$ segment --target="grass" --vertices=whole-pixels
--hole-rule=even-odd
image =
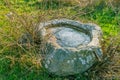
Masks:
[[[73,1],[69,2],[60,1],[47,2],[43,2],[36,0],[31,1],[29,0],[9,0],[11,1],[3,0],[5,1],[0,1],[0,51],[0,79],[3,80],[55,80],[87,80],[106,79],[110,78],[115,80],[119,79],[120,70],[119,65],[120,63],[119,58],[120,60],[120,55],[118,54],[120,51],[119,45],[118,47],[119,42],[119,38],[120,38],[117,34],[119,33],[120,27],[119,29],[120,23],[119,25],[120,19],[120,11],[117,11],[117,8],[107,4],[104,2],[98,3],[89,7],[79,7],[77,3],[73,3]],[[51,75],[42,68],[41,62],[42,58],[40,54],[39,55],[36,49],[36,44],[32,45],[28,44],[26,44],[27,48],[26,47],[22,47],[18,42],[18,41],[22,34],[27,32],[34,36],[34,34],[33,27],[34,27],[40,22],[49,20],[53,19],[57,19],[55,18],[65,18],[82,21],[83,22],[92,22],[97,24],[102,28],[104,36],[103,35],[104,39],[103,48],[105,56],[105,60],[102,62],[93,67],[85,73],[72,76],[62,77]],[[116,35],[118,38],[113,40],[112,37],[115,38]],[[41,48],[42,50],[43,44]]]

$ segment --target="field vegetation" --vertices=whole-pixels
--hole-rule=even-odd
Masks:
[[[119,80],[120,78],[120,4],[119,6],[120,1],[118,0],[97,0],[99,1],[93,0],[0,0],[0,80]],[[33,29],[38,26],[39,23],[42,22],[54,19],[62,19],[60,18],[65,18],[69,19],[76,20],[87,23],[94,23],[100,26],[103,32],[103,38],[102,47],[104,54],[103,59],[100,63],[96,63],[93,67],[84,73],[83,74],[79,74],[63,77],[61,77],[49,74],[42,66],[41,60],[44,58],[40,55],[46,52],[45,51],[41,52],[45,47],[44,42],[45,41],[36,39],[36,37],[35,33]],[[19,44],[20,37],[25,33],[27,33],[31,34],[34,41],[38,40],[38,42],[33,43],[35,44],[30,44],[30,40],[26,39],[27,43],[23,45]]]

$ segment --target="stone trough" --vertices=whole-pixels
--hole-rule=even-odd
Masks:
[[[72,75],[85,72],[87,70],[94,64],[102,59],[102,52],[100,44],[102,37],[102,32],[99,26],[98,26],[94,24],[88,23],[90,24],[85,24],[78,21],[71,20],[65,19],[54,19],[56,20],[47,21],[49,22],[40,23],[39,27],[38,27],[37,31],[38,33],[41,29],[42,30],[42,34],[43,38],[49,35],[49,37],[47,41],[47,47],[45,59],[43,62],[43,64],[47,71],[56,75],[63,76]]]

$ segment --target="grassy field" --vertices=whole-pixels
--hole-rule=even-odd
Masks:
[[[120,39],[119,35],[120,31],[120,12],[119,10],[120,8],[113,5],[106,1],[100,1],[92,5],[85,6],[83,7],[77,2],[71,0],[69,1],[55,0],[51,1],[31,0],[0,0],[0,80],[95,80],[108,79],[119,80],[120,78],[120,57],[119,53],[120,49],[120,46],[118,46]],[[82,74],[78,74],[73,76],[62,77],[51,75],[42,68],[41,62],[42,58],[40,52],[39,55],[35,47],[36,46],[27,45],[27,49],[23,47],[19,44],[18,43],[19,38],[25,33],[28,32],[32,34],[34,33],[32,30],[37,24],[41,22],[46,21],[53,19],[59,19],[61,18],[66,18],[76,20],[83,22],[95,23],[101,27],[103,32],[103,38],[104,40],[102,46],[106,58],[100,63],[94,67],[90,70]]]

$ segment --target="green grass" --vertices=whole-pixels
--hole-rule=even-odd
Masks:
[[[33,46],[29,49],[25,49],[19,45],[18,46],[17,41],[24,31],[25,32],[30,30],[28,29],[32,26],[32,22],[36,24],[37,23],[40,21],[44,21],[59,18],[65,18],[77,20],[84,22],[92,22],[97,24],[101,27],[103,31],[104,37],[106,39],[110,36],[114,36],[118,34],[120,30],[119,26],[120,16],[120,12],[119,10],[116,14],[114,9],[112,7],[104,5],[103,6],[99,5],[91,6],[93,7],[82,8],[78,6],[77,7],[75,2],[74,4],[72,3],[64,2],[58,3],[60,2],[55,1],[52,3],[49,2],[45,5],[44,6],[45,2],[39,2],[36,0],[13,0],[7,1],[11,3],[10,4],[5,1],[0,1],[0,80],[70,80],[73,78],[76,80],[84,80],[91,79],[93,78],[83,75],[79,74],[74,76],[63,77],[53,76],[49,75],[45,70],[41,68],[41,62],[40,64],[41,58],[41,56],[37,53],[35,49],[32,48]],[[9,13],[13,13],[13,14],[12,15]],[[10,15],[8,18],[7,15]],[[13,12],[14,12],[16,13],[14,14]],[[26,23],[23,22],[26,21]]]

